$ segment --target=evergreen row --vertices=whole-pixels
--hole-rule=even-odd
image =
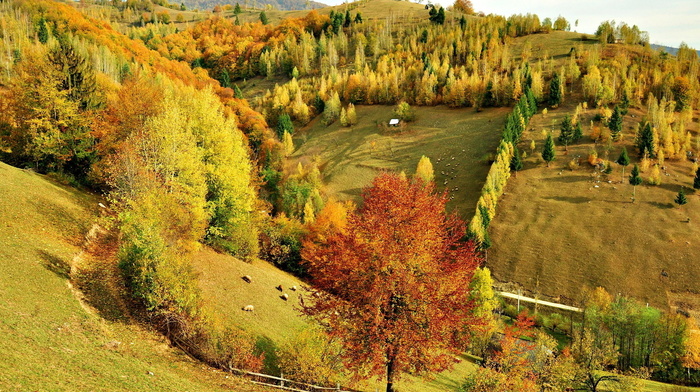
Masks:
[[[468,231],[468,236],[477,242],[480,249],[484,250],[489,248],[491,244],[488,234],[488,226],[495,215],[498,198],[502,195],[511,172],[511,162],[514,156],[518,154],[516,146],[531,117],[537,112],[537,102],[530,88],[526,85],[525,92],[519,99],[512,111],[507,117],[501,141],[497,150],[495,159],[491,166],[477,204],[475,214],[469,224]]]

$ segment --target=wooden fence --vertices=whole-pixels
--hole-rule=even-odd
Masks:
[[[282,376],[278,377],[265,374],[251,372],[238,369],[231,369],[238,374],[247,377],[251,383],[255,384],[289,391],[308,392],[323,392],[327,391],[348,392],[362,392],[357,390],[342,387],[338,384],[334,387],[324,387],[287,379]]]

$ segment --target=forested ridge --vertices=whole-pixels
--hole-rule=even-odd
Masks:
[[[79,189],[103,195],[109,206],[109,228],[118,244],[117,261],[135,315],[165,335],[171,343],[208,364],[226,370],[277,371],[305,382],[333,385],[386,376],[387,391],[393,391],[402,374],[421,375],[449,369],[465,351],[479,357],[476,370],[460,378],[459,391],[599,390],[603,386],[640,391],[644,377],[697,386],[700,375],[697,327],[691,315],[661,311],[597,286],[581,290],[581,316],[523,312],[495,296],[487,259],[493,243],[490,226],[503,213],[501,201],[518,172],[542,162],[548,168],[585,141],[591,145],[587,158],[568,157],[571,172],[588,163],[597,176],[612,174],[613,163],[624,168],[636,161],[628,181],[636,195],[638,185],[660,185],[664,163],[692,167],[688,188],[699,189],[697,109],[700,98],[700,65],[696,51],[682,44],[675,56],[650,48],[648,35],[635,26],[603,20],[596,34],[565,38],[566,54],[552,55],[544,40],[573,35],[569,21],[528,15],[477,15],[469,1],[459,0],[450,8],[410,5],[420,17],[414,20],[362,13],[370,0],[269,24],[263,8],[256,23],[240,23],[241,3],[229,16],[218,10],[197,23],[171,25],[170,15],[210,3],[171,5],[158,16],[136,14],[149,4],[85,4],[81,7],[47,0],[11,0],[0,3],[0,160],[52,176]],[[395,129],[376,119],[372,130],[399,138],[414,135],[415,107],[443,106],[470,113],[509,108],[496,150],[483,152],[489,171],[480,188],[474,215],[459,217],[446,210],[450,190],[435,181],[451,165],[422,155],[414,173],[381,171],[353,200],[338,200],[326,185],[321,155],[300,158],[297,150],[312,127],[343,128],[350,135],[362,126],[362,114],[373,105],[391,106],[386,115],[401,120]],[[299,310],[318,326],[276,348],[263,347],[254,330],[244,329],[214,311],[193,268],[193,259],[205,246],[247,262],[265,260],[305,281]],[[545,145],[536,145],[532,120],[543,122],[550,110],[557,119],[541,129]],[[105,7],[120,20],[110,21],[88,16],[90,7]],[[674,202],[681,207],[691,199],[681,187]],[[257,83],[271,87],[262,92],[240,87]],[[631,109],[643,114],[629,127]],[[617,145],[623,150],[618,158],[608,156]],[[281,302],[290,299],[280,284]]]

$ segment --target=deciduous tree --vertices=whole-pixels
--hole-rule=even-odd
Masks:
[[[453,9],[455,10],[469,15],[474,14],[474,8],[472,3],[471,0],[456,0],[453,5]]]
[[[318,294],[313,303],[304,305],[304,313],[314,317],[325,326],[331,335],[340,339],[344,347],[347,367],[365,370],[357,374],[368,377],[387,375],[387,392],[394,391],[394,383],[402,372],[419,373],[447,368],[455,360],[449,351],[459,351],[465,347],[473,317],[467,287],[478,262],[472,242],[462,242],[465,231],[464,224],[445,212],[446,194],[435,195],[433,185],[406,180],[395,174],[383,174],[375,179],[372,186],[364,190],[364,205],[349,217],[346,232],[332,235],[325,244],[307,243],[302,254]]]
[[[434,180],[434,176],[433,165],[428,157],[422,156],[417,165],[416,172],[415,174],[416,178],[420,178],[424,183],[428,183]]]

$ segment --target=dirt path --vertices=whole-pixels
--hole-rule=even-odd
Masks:
[[[66,282],[83,308],[90,314],[96,314],[108,320],[131,320],[131,315],[125,293],[123,280],[118,265],[116,254],[118,250],[118,244],[116,230],[106,230],[100,223],[96,222],[91,227],[84,239],[81,249],[72,259],[70,263],[70,280]]]

